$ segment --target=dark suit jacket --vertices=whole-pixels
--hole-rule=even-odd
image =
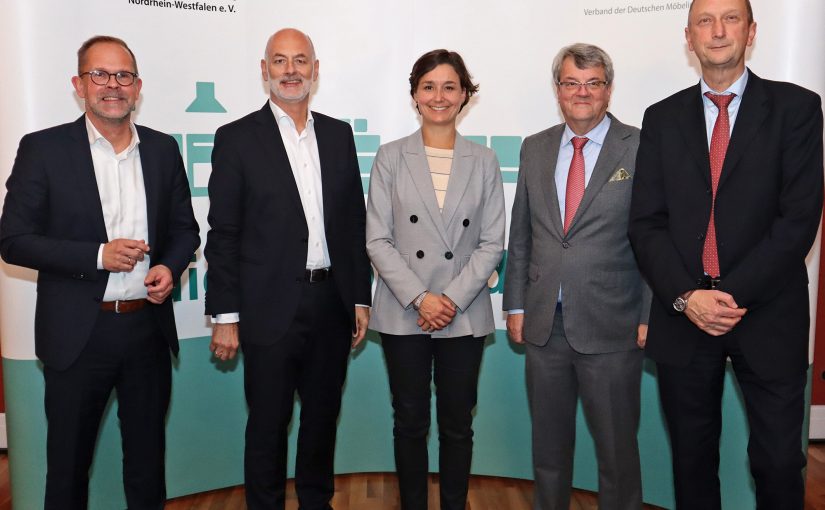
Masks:
[[[823,189],[823,118],[819,96],[793,84],[762,80],[751,71],[733,129],[718,188],[715,215],[721,276],[720,290],[731,294],[739,306],[749,311],[728,335],[736,336],[750,367],[763,378],[775,378],[797,373],[808,366],[809,310],[805,258],[815,237],[822,209]],[[632,202],[629,233],[642,270],[657,297],[652,307],[646,353],[659,363],[687,365],[698,342],[712,340],[683,315],[674,311],[671,304],[678,295],[697,287],[697,280],[703,276],[702,250],[711,207],[709,150],[699,85],[681,91],[647,109],[643,123]]]
[[[298,191],[276,120],[267,101],[262,109],[217,129],[212,156],[212,172],[209,184],[210,208],[208,219],[210,225],[205,252],[208,264],[206,302],[206,314],[240,312],[241,341],[270,346],[283,336],[295,315],[306,265],[308,229]],[[353,136],[349,125],[341,121],[313,112],[314,124],[321,166],[325,233],[336,286],[354,325],[354,304],[370,304],[370,269],[365,247],[365,205]]]
[[[90,337],[110,273],[96,268],[99,244],[108,242],[87,134],[85,116],[81,116],[77,121],[23,136],[11,174],[7,184],[8,191],[0,220],[0,254],[6,262],[38,270],[35,334],[36,354],[47,365],[59,370],[68,367],[77,357]],[[140,140],[139,149],[146,195],[151,265],[163,264],[170,268],[176,281],[185,269],[199,243],[198,226],[194,218],[186,174],[176,141],[169,136],[142,126],[136,126]],[[167,299],[162,305],[152,306],[163,334],[174,353],[179,349],[171,299]]]
[[[638,128],[623,124],[611,115],[611,123],[580,205],[567,234],[564,233],[555,180],[555,171],[565,124],[558,125],[526,138],[522,144],[518,183],[512,213],[503,304],[505,310],[524,309],[524,340],[542,347],[549,341],[556,309],[556,297],[561,285],[565,333],[569,344],[578,352],[589,354],[636,350],[638,324],[648,322],[651,294],[640,275],[627,236],[627,222],[639,136]]]

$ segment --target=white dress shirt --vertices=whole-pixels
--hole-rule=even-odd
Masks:
[[[312,113],[308,111],[305,129],[299,134],[292,118],[270,100],[270,106],[277,122],[299,193],[309,233],[306,269],[326,268],[331,265],[325,234],[320,160]]]
[[[121,152],[116,154],[110,142],[104,138],[87,117],[86,126],[93,164],[108,240],[112,240],[121,238],[148,241],[148,226],[146,197],[140,155],[138,147],[140,141],[134,124],[130,123],[131,139],[129,146]],[[137,261],[131,272],[110,273],[102,301],[125,300],[147,298],[147,292],[144,282],[150,268],[150,255],[146,254],[143,261]],[[97,255],[97,269],[103,270],[103,244],[101,244]]]
[[[724,91],[720,94],[710,88],[702,77],[700,82],[700,86],[704,108],[704,115],[706,126],[708,149],[710,146],[713,129],[719,113],[718,107],[708,98],[704,94],[707,92],[717,95],[725,95],[733,93],[737,96],[732,100],[728,106],[729,122],[730,133],[732,133],[738,112],[747,83],[748,79],[748,70],[746,68],[742,75]]]
[[[308,244],[306,269],[314,269],[330,267],[331,263],[325,235],[320,158],[312,113],[308,110],[306,126],[303,131],[299,133],[292,118],[270,99],[269,104],[276,120],[300,197],[308,229]],[[234,323],[240,320],[239,313],[220,313],[212,319],[212,323]]]

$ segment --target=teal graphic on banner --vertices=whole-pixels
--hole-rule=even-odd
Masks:
[[[193,254],[188,268],[188,281],[182,278],[176,282],[171,295],[173,302],[179,302],[183,300],[196,301],[199,299],[198,287],[199,289],[199,272],[196,266],[197,258],[196,254]],[[206,281],[204,277],[202,280],[203,290],[206,291]],[[183,294],[183,287],[188,287],[188,294]]]
[[[473,142],[483,146],[488,146],[493,149],[498,158],[501,169],[502,177],[504,183],[515,183],[517,180],[519,161],[520,149],[522,137],[518,136],[490,136],[488,145],[488,137],[481,135],[472,135],[464,137]]]
[[[369,177],[374,159],[380,145],[381,136],[377,135],[364,134],[368,131],[368,124],[367,119],[357,118],[352,120],[348,119],[340,119],[352,125],[353,129],[359,168],[361,176],[363,193],[367,194],[369,186]]]
[[[216,113],[226,113],[226,109],[219,103],[215,96],[215,86],[214,82],[196,82],[196,96],[193,102],[186,108],[185,112]]]

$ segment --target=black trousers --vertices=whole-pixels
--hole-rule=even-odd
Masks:
[[[427,510],[427,486],[428,464],[427,437],[431,421],[430,414],[431,382],[434,373],[439,443],[440,498],[442,510],[465,510],[473,444],[472,413],[477,401],[478,378],[485,337],[433,338],[429,335],[398,336],[381,333],[382,343],[387,363],[394,415],[394,447],[402,510]]]
[[[333,465],[337,422],[351,343],[349,315],[338,294],[333,280],[304,284],[297,314],[285,336],[270,346],[246,342],[242,345],[245,365],[245,390],[249,413],[246,430],[245,463],[246,502],[249,510],[264,510],[283,509],[285,504],[285,485],[287,470],[287,440],[296,390],[301,402],[301,409],[296,460],[295,484],[301,510],[327,510],[334,491]]]
[[[47,471],[45,505],[46,510],[63,510],[86,509],[88,499],[88,477],[101,418],[112,390],[116,390],[123,451],[123,477],[126,500],[129,510],[162,509],[166,498],[164,461],[165,443],[165,417],[169,402],[171,385],[171,369],[169,348],[158,327],[152,309],[145,308],[137,312],[122,314],[101,311],[94,327],[90,340],[78,358],[68,369],[59,371],[45,365],[45,409],[48,422],[47,445]]]
[[[719,470],[719,440],[722,426],[721,403],[726,360],[729,355],[744,398],[750,431],[748,450],[751,473],[755,482],[757,510],[803,509],[804,485],[802,473],[807,460],[802,447],[802,427],[804,415],[804,393],[807,377],[804,371],[784,379],[766,381],[752,371],[735,338],[725,335],[717,338],[709,338],[699,344],[693,358],[687,367],[678,367],[662,364],[657,365],[660,394],[671,441],[677,510],[721,510]]]

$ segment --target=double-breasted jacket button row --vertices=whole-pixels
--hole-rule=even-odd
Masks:
[[[421,249],[416,252],[416,258],[420,259],[424,258],[425,254]],[[418,223],[418,215],[411,215],[409,219],[411,223]],[[444,255],[445,259],[450,260],[453,258],[453,254],[451,251],[447,251]],[[469,226],[470,220],[465,218],[461,224],[465,227]]]

